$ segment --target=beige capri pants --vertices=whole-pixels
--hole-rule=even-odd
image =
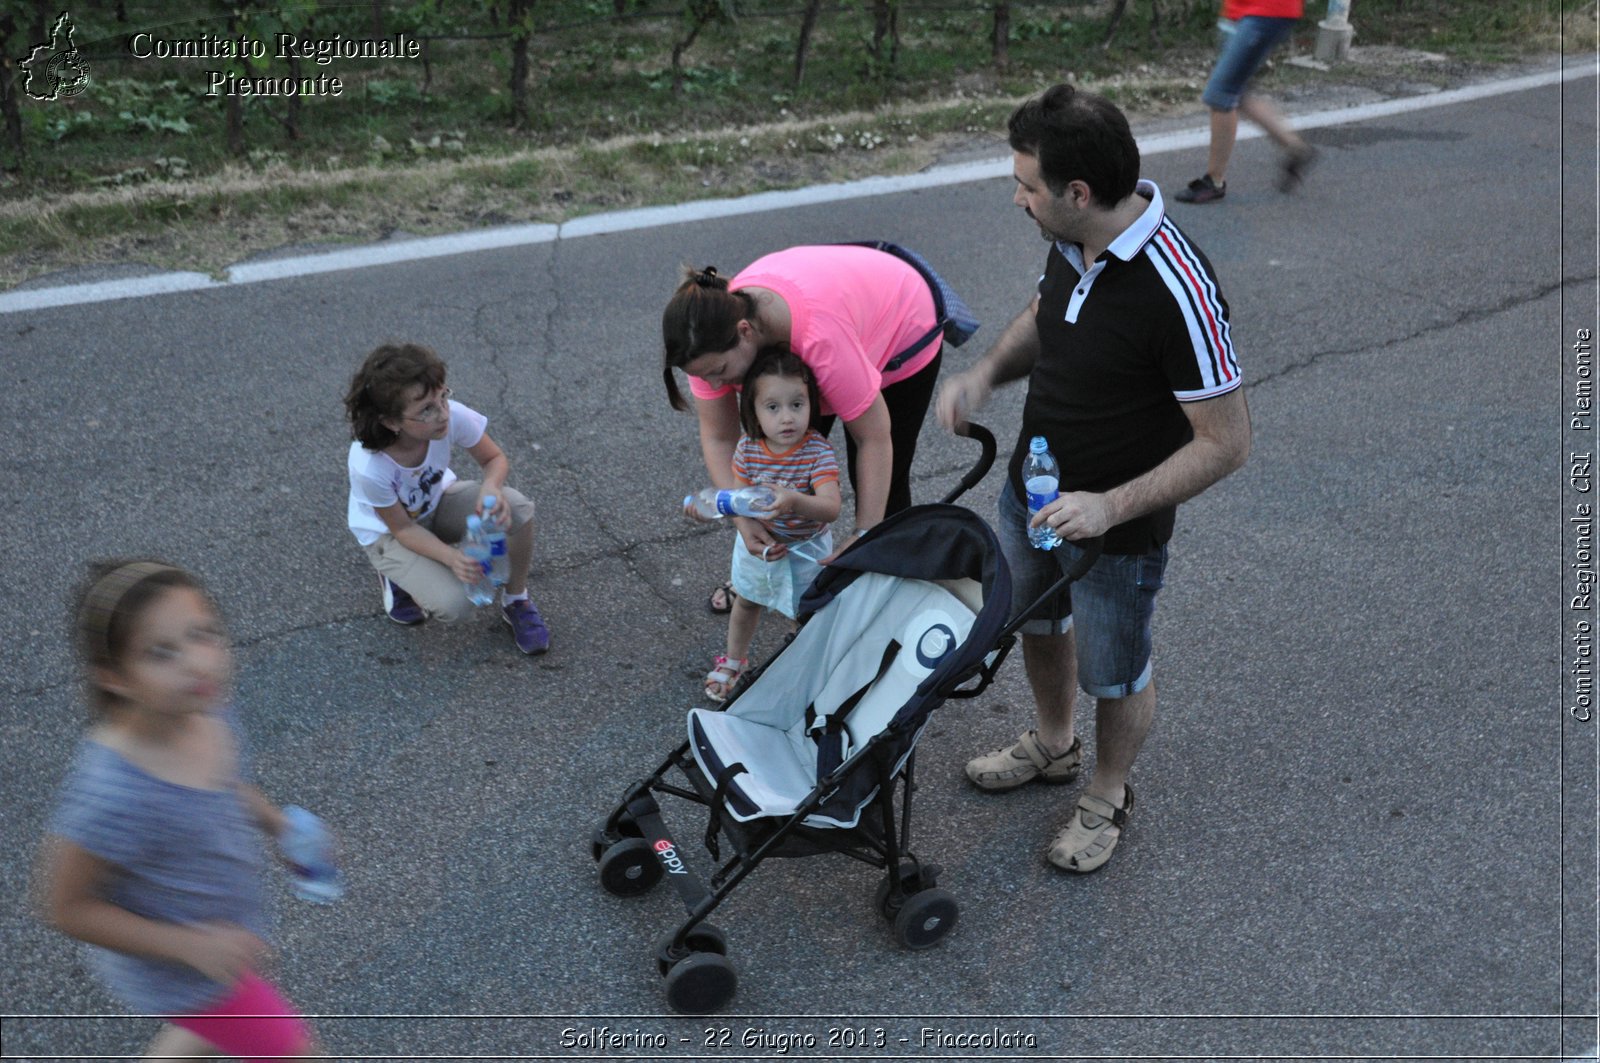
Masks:
[[[397,541],[391,533],[385,533],[364,549],[375,570],[409,593],[423,609],[440,621],[452,622],[471,612],[473,607],[463,584],[447,566],[414,552]],[[480,489],[480,482],[458,480],[446,488],[433,512],[416,522],[453,546],[465,536],[467,518],[475,511]],[[512,530],[532,522],[534,515],[534,504],[515,489],[502,485],[501,492],[511,510]]]

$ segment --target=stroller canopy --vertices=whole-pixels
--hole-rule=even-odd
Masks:
[[[801,616],[825,607],[862,573],[874,572],[903,578],[936,581],[975,580],[979,585],[982,602],[963,653],[946,660],[930,679],[937,680],[966,668],[989,653],[1010,615],[1011,595],[1009,575],[993,530],[973,512],[961,506],[940,503],[911,507],[886,519],[825,567],[799,604]]]

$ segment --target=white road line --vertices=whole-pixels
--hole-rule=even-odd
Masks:
[[[119,280],[0,293],[0,314],[238,285],[519,246],[535,245],[599,234],[686,223],[1006,177],[1011,175],[1010,157],[939,167],[915,174],[869,178],[835,184],[585,216],[558,225],[524,224],[442,236],[410,239],[322,253],[284,257],[229,267],[224,281],[194,272],[164,273]],[[1293,116],[1295,127],[1300,130],[1354,123],[1478,100],[1596,76],[1600,71],[1600,57],[1585,58],[1582,65],[1426,95]],[[1150,136],[1139,141],[1141,155],[1148,156],[1206,146],[1209,132],[1195,129]],[[1241,126],[1239,139],[1252,139],[1263,135],[1258,128]]]
[[[14,291],[0,294],[0,314],[54,307],[195,290],[224,285],[203,274],[190,272],[156,274],[132,278],[59,287]]]

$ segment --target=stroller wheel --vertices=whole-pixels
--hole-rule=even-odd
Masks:
[[[593,829],[591,835],[591,848],[592,858],[598,861],[609,847],[626,838],[642,836],[632,817],[624,810],[618,816],[615,828],[611,828],[609,819],[600,820]]]
[[[874,902],[874,909],[884,918],[892,922],[905,901],[910,895],[935,886],[940,867],[932,864],[919,865],[910,861],[900,863],[902,897],[892,903],[890,897],[891,883],[887,872],[878,886]]]
[[[594,828],[591,834],[591,856],[595,861],[599,861],[610,846],[617,843],[621,839],[611,834],[603,823]]]
[[[896,938],[903,945],[913,950],[922,950],[936,945],[955,927],[960,911],[952,894],[945,890],[935,888],[921,891],[907,898],[894,920]]]
[[[668,1002],[674,1011],[683,1014],[706,1014],[723,1008],[732,1000],[737,987],[737,977],[733,965],[725,956],[707,952],[695,952],[673,966],[666,978],[666,993]]]
[[[637,896],[649,890],[662,878],[663,871],[648,842],[641,838],[626,838],[607,847],[599,859],[599,874],[601,883],[607,892],[619,897]]]
[[[727,938],[725,932],[713,924],[702,922],[689,931],[685,938],[685,948],[676,951],[672,948],[675,934],[669,931],[657,940],[655,947],[655,956],[659,972],[664,978],[680,962],[695,953],[711,953],[725,956],[727,952]]]

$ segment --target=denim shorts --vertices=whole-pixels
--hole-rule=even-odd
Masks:
[[[1273,49],[1289,37],[1298,19],[1258,16],[1247,16],[1234,22],[1220,22],[1221,52],[1202,96],[1202,101],[1213,110],[1230,111],[1237,107],[1248,83]]]
[[[1166,544],[1138,555],[1102,555],[1086,575],[1019,628],[1024,635],[1050,635],[1072,630],[1075,634],[1079,686],[1092,697],[1122,698],[1139,692],[1149,684],[1152,673],[1152,624],[1156,595],[1162,586],[1168,550]],[[1049,551],[1035,549],[1027,540],[1028,513],[1008,481],[1000,494],[998,538],[1011,575],[1014,616],[1034,603],[1083,556],[1080,548],[1068,541]]]

